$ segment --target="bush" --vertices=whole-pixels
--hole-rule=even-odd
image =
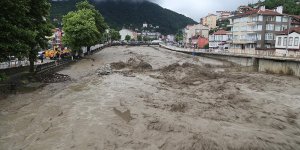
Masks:
[[[2,73],[0,73],[0,82],[3,81],[5,81],[7,78],[6,74]]]

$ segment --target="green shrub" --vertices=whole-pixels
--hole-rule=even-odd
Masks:
[[[6,74],[2,73],[0,73],[0,82],[3,81],[5,81],[7,78]]]

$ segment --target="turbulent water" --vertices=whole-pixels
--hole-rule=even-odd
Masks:
[[[207,149],[300,149],[300,107],[300,79],[292,77],[271,75],[253,72],[245,72],[239,67],[226,62],[172,52],[156,47],[110,47],[59,72],[61,74],[70,76],[71,80],[55,83],[50,83],[43,88],[30,93],[13,95],[0,101],[0,149],[106,149],[111,150],[115,149],[180,150]],[[109,66],[110,74],[99,74],[99,69],[104,66]]]

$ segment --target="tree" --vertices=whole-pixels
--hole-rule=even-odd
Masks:
[[[143,39],[144,43],[145,42],[152,40],[147,36],[144,36]]]
[[[30,72],[34,72],[34,61],[36,60],[38,51],[43,48],[47,48],[47,41],[46,36],[48,36],[51,34],[51,30],[53,27],[47,19],[45,19],[49,17],[50,8],[51,6],[48,0],[31,0],[29,4],[30,8],[30,10],[28,14],[29,18],[29,30],[34,31],[34,37],[33,39],[29,39],[28,41],[30,48],[28,56],[29,57],[30,65]]]
[[[113,29],[110,30],[111,40],[114,41],[119,41],[121,38],[121,36],[119,32]]]
[[[27,14],[28,13],[30,8],[28,0],[1,0],[0,3],[1,7],[0,16],[0,26],[1,30],[0,35],[0,62],[2,61],[6,61],[9,59],[8,56],[11,55],[15,56],[20,57],[26,56],[30,48],[26,41],[33,38],[34,36],[34,32],[24,27],[26,27],[25,22],[28,22],[26,13]]]
[[[175,40],[176,42],[180,42],[183,41],[183,33],[182,32],[178,32],[175,36]]]
[[[130,35],[126,35],[125,38],[125,39],[127,42],[131,40],[131,36]]]
[[[30,62],[30,72],[34,72],[34,62],[36,58],[38,50],[46,46],[47,39],[44,37],[51,34],[51,25],[47,19],[49,15],[50,7],[50,3],[46,0],[1,0],[0,5],[2,10],[0,14],[0,19],[1,23],[0,25],[1,29],[0,38],[1,39],[0,46],[0,56],[3,60],[7,59],[7,55],[13,55],[19,57],[28,57]]]
[[[137,38],[138,41],[142,41],[143,39],[141,35],[138,35]]]
[[[76,6],[77,10],[88,9],[92,11],[93,13],[93,15],[95,19],[96,26],[98,30],[101,34],[105,33],[106,29],[108,29],[108,26],[104,19],[104,18],[100,13],[98,10],[96,10],[94,6],[90,4],[87,0],[80,2],[76,4]]]
[[[82,9],[74,12],[70,12],[65,16],[63,18],[63,29],[65,32],[65,34],[63,38],[64,43],[71,47],[72,51],[81,53],[80,48],[81,50],[81,47],[85,46],[89,47],[96,44],[99,40],[101,38],[101,34],[97,28],[95,20],[93,11],[89,9]]]
[[[65,16],[63,18],[63,28],[65,32],[65,36],[63,37],[63,41],[72,48],[74,52],[77,51],[81,54],[80,48],[84,46],[86,46],[89,52],[91,46],[104,41],[106,37],[105,32],[108,27],[99,11],[96,10],[93,5],[89,4],[90,3],[86,0],[85,1],[77,3],[76,5],[77,11],[71,12],[70,12]]]

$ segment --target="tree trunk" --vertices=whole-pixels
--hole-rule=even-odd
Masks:
[[[30,64],[29,69],[30,73],[33,73],[35,71],[34,68],[34,64],[36,57],[36,56],[33,49],[31,49],[29,53],[29,60]]]
[[[87,46],[87,55],[90,55],[90,50],[91,46]]]

